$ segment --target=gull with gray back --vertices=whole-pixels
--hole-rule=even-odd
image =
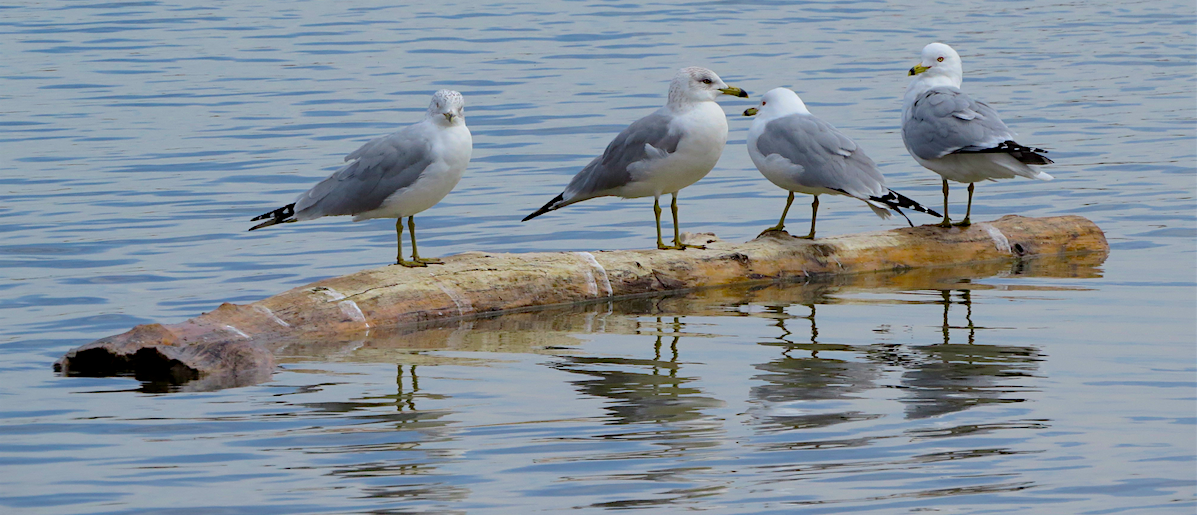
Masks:
[[[525,221],[575,203],[600,196],[616,196],[624,198],[654,197],[658,249],[680,249],[698,246],[682,244],[678,221],[677,192],[705,177],[716,164],[726,143],[728,129],[725,112],[714,101],[719,94],[748,97],[742,89],[727,86],[713,71],[698,67],[680,69],[671,82],[666,106],[633,123],[615,137],[602,154],[594,159],[573,177],[563,192],[523,219]],[[659,196],[672,193],[671,211],[674,223],[674,245],[666,246],[661,236]]]
[[[472,152],[472,137],[465,124],[463,96],[456,91],[439,90],[434,95],[423,120],[389,135],[372,140],[346,157],[347,164],[299,196],[295,202],[256,217],[250,221],[266,220],[250,229],[250,231],[278,224],[309,220],[326,216],[352,215],[354,221],[378,218],[396,218],[397,245],[398,249],[396,264],[410,267],[441,263],[437,258],[420,258],[416,244],[414,215],[431,207],[444,198],[459,182],[470,160]],[[412,243],[412,260],[404,260],[402,249],[403,217],[407,217]]]
[[[795,192],[813,195],[811,226],[809,234],[800,238],[813,239],[820,194],[848,196],[862,201],[880,217],[889,219],[891,210],[900,214],[912,225],[900,208],[908,208],[936,216],[940,215],[887,187],[884,178],[874,163],[856,143],[827,122],[811,114],[797,94],[787,88],[775,88],[764,95],[759,106],[745,110],[744,116],[755,116],[747,136],[747,148],[752,161],[769,181],[790,192],[779,223],[763,232],[782,231]]]
[[[904,97],[902,136],[906,147],[918,163],[940,175],[943,179],[944,215],[941,226],[948,227],[952,225],[948,215],[948,180],[968,184],[968,206],[964,219],[956,225],[969,226],[975,182],[1019,176],[1042,180],[1051,180],[1053,176],[1029,167],[1050,164],[1054,162],[1041,154],[1046,150],[1021,145],[1012,140],[1016,134],[1006,126],[991,106],[973,99],[960,89],[962,82],[962,63],[958,53],[946,44],[932,42],[923,49],[920,63],[911,68],[908,75],[916,77],[910,82]]]

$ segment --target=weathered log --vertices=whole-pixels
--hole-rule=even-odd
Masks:
[[[445,363],[486,365],[490,361],[463,356],[461,352],[567,354],[584,341],[577,335],[595,333],[677,335],[661,330],[672,325],[670,317],[694,317],[745,316],[780,319],[794,317],[774,310],[741,312],[738,308],[748,305],[780,307],[799,305],[873,303],[877,300],[847,294],[938,290],[958,292],[1013,289],[1054,290],[1062,287],[1024,284],[991,284],[974,280],[999,276],[1079,278],[1100,277],[1106,253],[1057,255],[939,267],[930,267],[873,273],[813,276],[800,282],[740,283],[731,285],[547,307],[527,311],[469,318],[443,319],[374,330],[340,339],[296,340],[274,352],[278,362],[377,362],[421,365]],[[927,304],[946,304],[940,297],[921,296]],[[456,351],[451,357],[426,351]],[[657,323],[643,318],[657,317]]]
[[[1109,252],[1103,232],[1089,220],[1075,216],[1036,219],[1008,215],[992,223],[978,223],[966,229],[925,226],[809,240],[796,239],[784,233],[770,233],[744,244],[728,244],[709,234],[688,235],[688,242],[706,244],[706,250],[667,251],[651,250],[509,254],[470,252],[446,258],[444,265],[418,269],[390,266],[315,282],[248,305],[222,304],[218,309],[177,325],[146,324],[74,349],[55,362],[55,370],[72,375],[133,374],[140,378],[182,381],[199,378],[223,386],[255,383],[271,376],[276,353],[290,354],[308,342],[361,340],[372,332],[417,327],[431,322],[482,317],[540,307],[751,282],[793,281],[822,276],[903,271],[918,268],[1017,260],[1027,257]]]

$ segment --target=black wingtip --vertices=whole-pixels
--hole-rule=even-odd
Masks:
[[[248,231],[252,231],[277,224],[281,222],[273,219],[267,221],[249,228]]]
[[[994,147],[977,150],[973,149],[967,150],[963,149],[953,153],[1005,153],[1016,159],[1024,164],[1031,165],[1042,165],[1053,164],[1054,161],[1041,154],[1048,153],[1046,149],[1025,146],[1011,140],[1007,140]]]
[[[522,219],[521,222],[525,222],[557,208],[556,204],[563,200],[563,194],[559,194],[559,195],[534,212]]]
[[[293,217],[295,213],[294,208],[295,204],[293,203],[285,206],[252,218],[250,221],[268,220],[247,230],[251,231],[262,228],[282,223],[288,223],[297,221]]]
[[[872,200],[886,204],[890,208],[902,215],[913,227],[913,224],[899,208],[907,208],[936,217],[941,217],[943,216],[931,209],[925,207],[913,200],[893,190],[889,190],[889,192],[883,196],[879,197],[869,197]]]

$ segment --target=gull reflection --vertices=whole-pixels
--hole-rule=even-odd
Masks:
[[[1027,388],[1018,379],[1034,376],[1042,357],[1038,348],[1031,346],[990,345],[977,343],[977,331],[991,328],[977,326],[973,320],[973,304],[970,290],[959,290],[959,297],[954,301],[951,290],[941,290],[941,302],[943,306],[942,343],[914,347],[911,363],[901,377],[907,396],[901,400],[906,404],[906,417],[913,419],[931,417],[964,410],[983,404],[1024,402]],[[952,325],[950,312],[953,305],[964,306],[964,325]],[[965,338],[959,334],[966,330]]]
[[[605,407],[611,424],[628,424],[644,422],[671,423],[695,420],[706,417],[702,410],[723,405],[722,401],[704,395],[701,389],[690,385],[699,379],[682,374],[683,363],[679,359],[679,339],[684,325],[677,316],[670,325],[673,334],[662,332],[666,326],[658,316],[656,326],[660,328],[654,338],[651,359],[639,358],[584,356],[561,356],[561,360],[551,364],[553,368],[586,377],[570,381],[581,393],[611,400]]]
[[[882,369],[878,363],[822,357],[818,355],[820,349],[845,350],[846,346],[824,346],[819,343],[815,304],[804,305],[810,311],[808,316],[787,315],[785,308],[773,305],[765,311],[777,321],[772,325],[780,329],[782,334],[778,337],[784,349],[780,357],[767,363],[753,365],[760,373],[751,378],[767,383],[750,388],[749,397],[755,405],[748,412],[764,430],[778,430],[823,427],[845,422],[877,418],[881,416],[852,409],[853,403],[845,399],[852,399],[854,393],[876,388]],[[787,320],[809,319],[809,343],[795,343],[795,335],[787,326]],[[797,349],[809,351],[809,356],[794,357],[790,352]],[[776,342],[763,342],[767,345],[780,345]]]
[[[433,394],[421,390],[418,366],[401,364],[396,367],[395,393],[369,395],[342,401],[293,403],[314,412],[307,415],[319,417],[322,412],[336,416],[320,417],[325,423],[300,431],[289,437],[297,440],[293,447],[318,456],[326,475],[356,484],[364,497],[416,501],[458,501],[469,498],[471,491],[465,486],[447,483],[438,476],[441,467],[464,451],[457,449],[459,438],[448,417],[453,412],[442,409],[430,409],[418,405],[423,401],[442,399],[445,395]],[[296,394],[319,395],[323,390],[338,387],[337,382],[308,386]]]

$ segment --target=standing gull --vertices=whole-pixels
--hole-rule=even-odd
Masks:
[[[419,257],[416,243],[414,215],[433,206],[446,196],[460,180],[472,154],[472,138],[464,119],[464,99],[459,92],[439,89],[434,95],[423,120],[389,135],[372,140],[344,158],[349,163],[299,196],[294,203],[256,217],[250,221],[267,220],[249,229],[253,230],[278,224],[339,215],[353,215],[353,221],[377,218],[397,218],[396,225],[398,251],[396,263],[407,267],[417,267],[442,263],[439,259]],[[412,261],[404,260],[402,250],[402,217],[407,217],[412,243]]]
[[[682,250],[688,247],[702,247],[683,244],[680,239],[678,219],[677,192],[705,177],[716,164],[726,143],[728,128],[725,112],[713,101],[720,94],[748,97],[742,89],[728,86],[712,71],[698,66],[680,69],[672,80],[666,105],[653,113],[634,122],[613,139],[601,156],[595,158],[572,179],[563,192],[522,220],[527,220],[574,203],[601,196],[615,196],[630,198],[653,196],[658,248]],[[674,245],[666,247],[661,236],[659,196],[672,193],[671,209],[674,226]]]
[[[1020,176],[1051,181],[1052,175],[1032,169],[1027,165],[1045,165],[1054,162],[1042,155],[1046,150],[1021,145],[1012,140],[1015,135],[1002,121],[995,110],[986,104],[974,100],[961,90],[962,64],[959,55],[950,46],[940,43],[931,43],[922,50],[921,62],[909,70],[909,75],[915,77],[908,86],[904,99],[902,137],[909,152],[920,164],[943,177],[944,217],[941,226],[948,227],[952,225],[948,215],[948,179],[968,184],[968,207],[964,218],[957,226],[970,226],[971,207],[975,182]]]
[[[855,143],[830,124],[811,114],[797,94],[787,88],[775,88],[764,95],[759,107],[746,109],[744,116],[757,115],[748,131],[747,146],[751,159],[764,176],[774,184],[790,192],[779,223],[762,233],[783,230],[786,216],[797,192],[813,195],[811,226],[809,234],[800,238],[813,239],[820,194],[843,195],[863,201],[880,217],[889,219],[891,209],[904,217],[913,226],[900,208],[909,208],[935,216],[939,214],[886,187],[884,178],[874,163]]]

